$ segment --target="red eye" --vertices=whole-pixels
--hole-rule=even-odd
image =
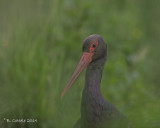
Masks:
[[[98,44],[98,42],[95,42],[91,44],[90,48],[90,52],[92,52],[97,48]]]

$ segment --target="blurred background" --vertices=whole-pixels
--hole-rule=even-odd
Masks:
[[[61,101],[60,97],[61,93],[67,83],[75,68],[82,53],[82,43],[84,39],[91,34],[95,33],[99,34],[104,38],[108,45],[108,60],[104,70],[101,86],[101,90],[105,98],[116,106],[121,111],[127,115],[131,121],[134,128],[160,128],[160,39],[160,21],[159,10],[160,1],[158,0],[69,0],[0,0],[0,128],[71,128],[80,116],[81,95],[84,85],[84,72],[75,84],[69,91]],[[4,118],[11,119],[37,119],[38,123],[7,123]]]

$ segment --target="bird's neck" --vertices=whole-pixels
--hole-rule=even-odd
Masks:
[[[86,73],[85,82],[85,86],[83,92],[84,97],[85,95],[85,99],[88,98],[90,100],[97,98],[102,98],[102,95],[100,90],[100,86],[103,70],[106,59],[106,57],[104,57],[100,59],[93,62],[88,65]]]
[[[90,111],[96,109],[97,105],[98,105],[102,104],[103,106],[104,100],[104,99],[102,95],[100,90],[100,86],[102,75],[103,69],[106,59],[106,57],[104,57],[100,59],[93,62],[88,65],[86,73],[85,81],[85,85],[82,96],[81,111],[82,116],[84,116]]]

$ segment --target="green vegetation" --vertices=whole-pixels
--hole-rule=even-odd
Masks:
[[[71,128],[75,122],[80,116],[80,111],[81,95],[84,83],[84,74],[79,78],[74,86],[69,91],[62,101],[60,95],[76,66],[81,55],[81,50],[83,39],[89,35],[95,33],[100,34],[106,41],[108,45],[108,61],[104,70],[101,88],[104,97],[117,106],[117,108],[128,116],[132,123],[134,128],[160,128],[160,86],[160,56],[160,37],[160,26],[159,7],[160,1],[156,0],[103,0],[99,1],[95,0],[44,0],[16,0],[12,1],[6,0],[0,0],[0,128]],[[3,118],[14,119],[37,119],[38,123],[7,123]]]

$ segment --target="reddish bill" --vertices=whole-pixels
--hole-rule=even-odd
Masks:
[[[69,89],[70,88],[71,88],[74,83],[82,72],[92,60],[92,57],[94,53],[92,53],[84,52],[75,70],[72,76],[66,86],[64,90],[61,95],[61,98],[64,96]]]

